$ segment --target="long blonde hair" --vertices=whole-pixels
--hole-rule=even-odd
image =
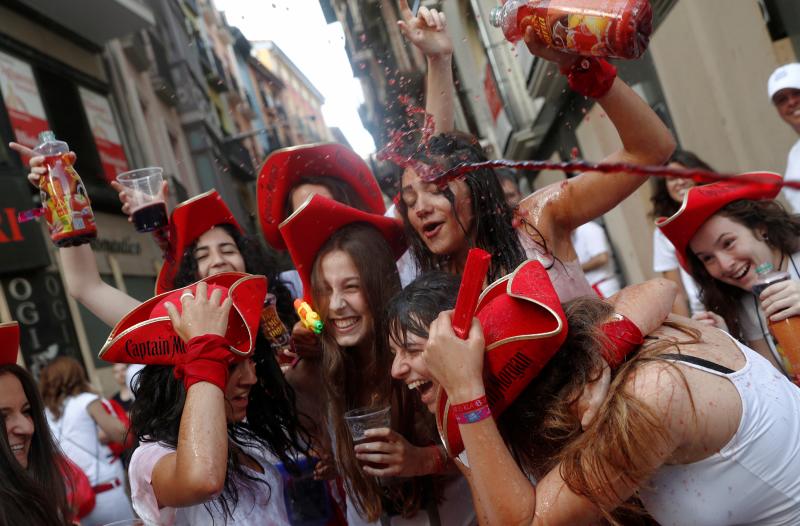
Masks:
[[[619,524],[608,504],[622,498],[613,491],[620,473],[628,484],[642,484],[651,474],[643,468],[647,453],[652,447],[652,437],[667,432],[665,424],[649,407],[626,391],[625,386],[630,377],[645,364],[655,361],[669,363],[658,357],[670,347],[680,352],[678,345],[700,342],[700,331],[679,324],[665,323],[688,335],[685,341],[658,340],[644,346],[613,373],[609,391],[598,415],[587,429],[582,430],[580,420],[571,407],[583,391],[584,386],[598,378],[602,367],[601,346],[607,342],[597,326],[612,313],[612,307],[598,299],[582,298],[565,305],[569,328],[569,335],[564,345],[526,390],[499,419],[499,428],[517,461],[526,473],[539,477],[560,464],[560,474],[572,491],[587,498],[598,507],[612,524]]]

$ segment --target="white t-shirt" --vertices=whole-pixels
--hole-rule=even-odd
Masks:
[[[747,342],[763,339],[767,342],[774,355],[778,355],[768,329],[768,325],[757,297],[751,292],[747,292],[740,298],[739,321],[742,334]],[[800,252],[796,252],[790,256],[787,269],[792,280],[800,280],[800,274],[797,273],[800,268]]]
[[[67,457],[82,469],[93,486],[118,479],[124,480],[124,470],[120,461],[114,457],[110,449],[99,441],[97,425],[87,410],[88,405],[100,397],[95,393],[82,393],[64,400],[61,417],[56,420],[50,411],[46,409],[46,415],[52,434]]]
[[[613,254],[603,227],[594,222],[590,221],[578,227],[572,232],[571,237],[579,262],[583,264],[595,257],[604,253],[609,254],[608,262],[602,266],[588,271],[584,271],[587,281],[601,293],[605,299],[619,291],[620,285],[616,272]]]
[[[133,453],[129,467],[129,474],[133,507],[141,519],[163,526],[188,526],[212,524],[225,524],[239,526],[289,526],[289,522],[286,511],[283,492],[283,483],[280,473],[273,465],[273,461],[258,449],[242,446],[242,449],[262,466],[264,474],[244,468],[249,476],[254,477],[258,481],[243,481],[238,489],[238,503],[227,523],[224,520],[224,516],[213,501],[203,504],[180,508],[165,507],[160,510],[151,483],[153,470],[158,461],[175,450],[157,442],[148,442],[139,446]],[[268,484],[268,490],[264,483]]]
[[[791,149],[787,161],[787,166],[784,180],[791,181],[800,182],[800,138]],[[784,188],[781,193],[790,205],[794,213],[800,213],[800,190]]]
[[[685,271],[679,264],[674,246],[666,236],[662,233],[660,229],[656,228],[653,234],[653,270],[660,273],[672,270],[679,269],[681,280],[689,302],[691,314],[695,314],[707,310],[700,300],[700,290],[692,276]]]

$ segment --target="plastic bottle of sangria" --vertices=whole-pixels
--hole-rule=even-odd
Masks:
[[[95,220],[89,199],[81,178],[72,166],[73,158],[69,154],[69,146],[65,142],[57,140],[53,131],[44,131],[39,136],[40,144],[34,149],[39,155],[43,155],[48,172],[40,178],[39,185],[44,213],[47,220],[51,238],[55,245],[59,247],[75,246],[87,243],[97,235]]]
[[[493,26],[501,28],[506,38],[513,43],[523,38],[528,26],[532,27],[537,40],[545,46],[562,51],[579,55],[631,59],[639,58],[646,50],[652,30],[652,9],[648,0],[608,0],[601,2],[594,0],[507,0],[504,5],[494,8],[490,15],[490,22]]]
[[[797,382],[800,377],[800,316],[793,316],[777,322],[767,320],[769,329],[777,344],[778,350],[783,360],[783,364],[792,378]],[[779,282],[790,280],[791,276],[788,272],[775,270],[771,263],[766,262],[756,267],[757,280],[751,289],[757,298],[768,287]]]

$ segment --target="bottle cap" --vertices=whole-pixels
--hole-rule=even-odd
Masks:
[[[51,142],[56,140],[55,134],[52,130],[48,130],[40,133],[38,139],[39,137],[39,143]]]
[[[498,6],[491,9],[489,19],[490,24],[494,27],[502,27],[502,6]]]
[[[774,269],[773,265],[769,262],[764,262],[756,267],[756,274],[759,275],[765,274],[770,272],[774,270]]]

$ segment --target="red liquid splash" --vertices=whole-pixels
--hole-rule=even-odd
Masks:
[[[440,171],[436,176],[431,173],[436,167],[428,167],[427,174],[421,177],[427,182],[433,182],[440,186],[444,186],[451,181],[462,177],[471,172],[486,168],[505,168],[529,171],[556,170],[567,172],[576,172],[595,171],[603,173],[626,173],[639,176],[676,177],[690,179],[697,183],[708,183],[735,180],[739,182],[775,185],[795,189],[800,189],[800,181],[786,181],[776,182],[774,178],[762,173],[728,174],[696,169],[686,169],[661,166],[636,165],[625,163],[598,163],[581,160],[576,160],[560,162],[546,161],[525,161],[491,160],[478,163],[464,163],[448,170]]]

